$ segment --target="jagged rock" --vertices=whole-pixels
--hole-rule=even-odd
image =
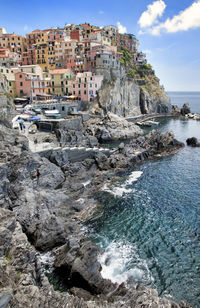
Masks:
[[[106,85],[99,91],[98,96],[98,103],[101,110],[103,111],[104,115],[110,112],[122,117],[127,117],[136,116],[141,114],[152,113],[169,113],[171,110],[170,100],[164,91],[159,85],[158,79],[154,76],[151,83],[150,87],[153,88],[149,92],[145,86],[146,82],[141,84],[141,86],[132,79],[124,78],[118,78],[110,84]]]
[[[132,123],[127,121],[121,117],[111,113],[109,113],[104,117],[100,123],[98,119],[92,119],[87,122],[87,126],[85,129],[85,134],[92,135],[96,137],[99,141],[100,142],[105,142],[115,140],[124,140],[126,139],[138,137],[138,136],[143,134],[143,131],[137,126]]]
[[[181,145],[174,140],[172,133],[167,133],[162,136],[157,132],[152,132],[149,136],[140,138],[129,145],[125,145],[123,149],[118,149],[108,157],[101,153],[93,159],[88,159],[83,162],[65,165],[65,175],[59,166],[59,160],[54,159],[54,164],[46,158],[29,152],[27,138],[7,128],[2,127],[0,137],[0,150],[6,154],[6,161],[1,161],[0,168],[0,189],[2,206],[6,205],[11,210],[0,208],[0,289],[1,293],[0,304],[17,308],[30,307],[34,308],[59,307],[67,308],[128,307],[185,307],[190,307],[185,304],[177,305],[167,300],[160,299],[155,291],[148,289],[129,289],[113,284],[108,280],[103,279],[101,275],[101,266],[98,261],[99,249],[82,233],[80,225],[75,214],[83,208],[84,212],[83,216],[88,217],[89,211],[84,202],[80,204],[72,198],[73,194],[83,195],[85,190],[81,181],[88,176],[93,177],[94,186],[103,184],[102,171],[98,169],[110,168],[111,160],[117,169],[120,166],[124,168],[133,165],[136,159],[144,159],[147,153],[152,156],[156,153],[173,149]],[[55,248],[56,258],[55,265],[60,276],[78,297],[65,292],[61,293],[55,291],[42,270],[38,252],[34,248],[44,251]],[[39,178],[32,178],[31,172],[38,168],[41,174]],[[141,152],[136,155],[134,151],[136,147]],[[96,169],[99,177],[94,177]],[[84,295],[85,301],[79,298]],[[116,128],[116,123],[112,126]]]
[[[108,280],[103,279],[100,273],[101,269],[101,265],[98,261],[98,257],[99,251],[95,245],[88,239],[82,240],[79,238],[71,237],[65,245],[58,250],[55,262],[55,266],[60,274],[64,276],[66,275],[71,278],[67,280],[69,287],[74,286],[79,288],[80,287],[94,295],[100,294],[101,293],[106,294],[112,291],[116,286],[113,286],[111,282]]]
[[[141,113],[143,114],[160,113],[170,113],[171,111],[170,99],[169,98],[165,92],[162,89],[158,88],[157,91],[153,91],[149,92],[143,88],[142,87],[140,94],[140,103]]]
[[[181,112],[177,105],[172,105],[172,110],[171,111],[172,115],[180,115]]]
[[[182,106],[181,111],[181,115],[185,116],[187,114],[191,113],[190,108],[188,103],[186,103]]]
[[[108,168],[108,159],[106,155],[100,152],[101,153],[97,153],[95,156],[95,160],[99,169],[102,170],[107,170]]]
[[[188,138],[186,141],[187,145],[194,147],[200,147],[200,141],[199,143],[196,137],[190,137],[192,138]]]

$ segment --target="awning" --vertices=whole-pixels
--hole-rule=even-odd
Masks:
[[[33,117],[29,119],[30,123],[32,121],[38,121],[42,119],[39,117]]]

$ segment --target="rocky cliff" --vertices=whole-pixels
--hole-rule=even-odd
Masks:
[[[170,100],[162,86],[160,86],[159,80],[156,76],[150,64],[136,66],[133,61],[133,58],[127,49],[120,59],[124,66],[120,76],[104,80],[102,88],[98,93],[97,103],[95,107],[95,111],[105,115],[108,111],[124,117],[136,116],[141,114],[160,113],[169,113],[171,110]]]
[[[164,91],[159,85],[151,84],[145,81],[136,80],[128,78],[119,79],[119,78],[103,86],[98,95],[98,106],[97,111],[102,110],[104,114],[111,112],[116,114],[119,116],[128,117],[135,116],[143,114],[158,113],[169,113],[171,110],[170,99]]]
[[[151,133],[149,137],[140,137],[136,140],[134,145],[120,147],[109,157],[100,152],[95,158],[69,164],[67,156],[63,156],[58,164],[58,159],[50,160],[33,153],[29,150],[27,138],[6,126],[0,120],[0,257],[0,308],[20,308],[24,307],[43,308],[47,307],[54,308],[59,307],[74,308],[78,307],[82,308],[115,307],[128,308],[157,307],[170,308],[174,307],[181,308],[191,307],[185,303],[176,304],[166,299],[159,298],[155,290],[137,286],[128,289],[123,285],[118,286],[101,277],[101,265],[98,260],[99,250],[83,233],[81,221],[88,219],[96,205],[94,200],[88,199],[88,195],[103,185],[106,178],[110,177],[110,171],[119,168],[129,168],[135,163],[160,152],[182,146],[175,141],[171,133],[166,133],[163,137],[157,132]],[[55,259],[54,265],[56,269],[56,273],[63,282],[64,292],[55,291],[44,273],[41,262],[41,255],[43,251],[52,253]],[[135,143],[141,151],[138,156],[134,151]],[[89,180],[91,184],[86,187],[83,183]],[[35,176],[35,170],[39,170],[40,177]]]

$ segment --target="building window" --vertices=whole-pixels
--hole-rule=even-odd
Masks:
[[[23,95],[23,90],[20,90],[20,94]]]
[[[19,75],[19,78],[22,78],[22,75]]]
[[[79,89],[81,86],[79,83],[78,85]]]
[[[61,74],[60,78],[63,79],[63,74]]]
[[[87,92],[86,91],[85,89],[84,92],[85,96]]]
[[[75,84],[73,84],[73,88],[75,88]]]
[[[61,91],[64,92],[64,88],[62,88]]]
[[[23,69],[21,69],[21,72],[23,72]]]
[[[74,90],[73,92],[74,96],[76,93]]]
[[[54,79],[54,75],[52,75],[52,79]]]
[[[68,81],[66,81],[66,85],[68,85]]]
[[[97,88],[97,84],[95,84],[95,88]]]
[[[81,95],[81,91],[79,91],[79,95]]]
[[[20,82],[20,86],[23,86],[23,82]]]
[[[92,86],[92,84],[90,84],[90,89]]]
[[[62,111],[65,111],[65,107],[63,105],[62,107]]]

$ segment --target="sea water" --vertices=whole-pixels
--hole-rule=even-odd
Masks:
[[[200,148],[193,148],[186,146],[177,153],[164,158],[148,161],[127,172],[120,174],[120,182],[116,182],[112,185],[104,187],[104,191],[97,192],[96,197],[103,206],[97,218],[91,221],[88,229],[90,237],[100,246],[105,249],[103,254],[98,257],[102,265],[102,276],[118,283],[126,281],[132,284],[140,284],[157,289],[160,296],[166,297],[175,301],[186,300],[195,307],[200,307]],[[174,131],[176,138],[185,143],[186,138],[194,136],[200,139],[200,122],[182,119],[160,119],[159,129],[163,132],[170,130]]]

